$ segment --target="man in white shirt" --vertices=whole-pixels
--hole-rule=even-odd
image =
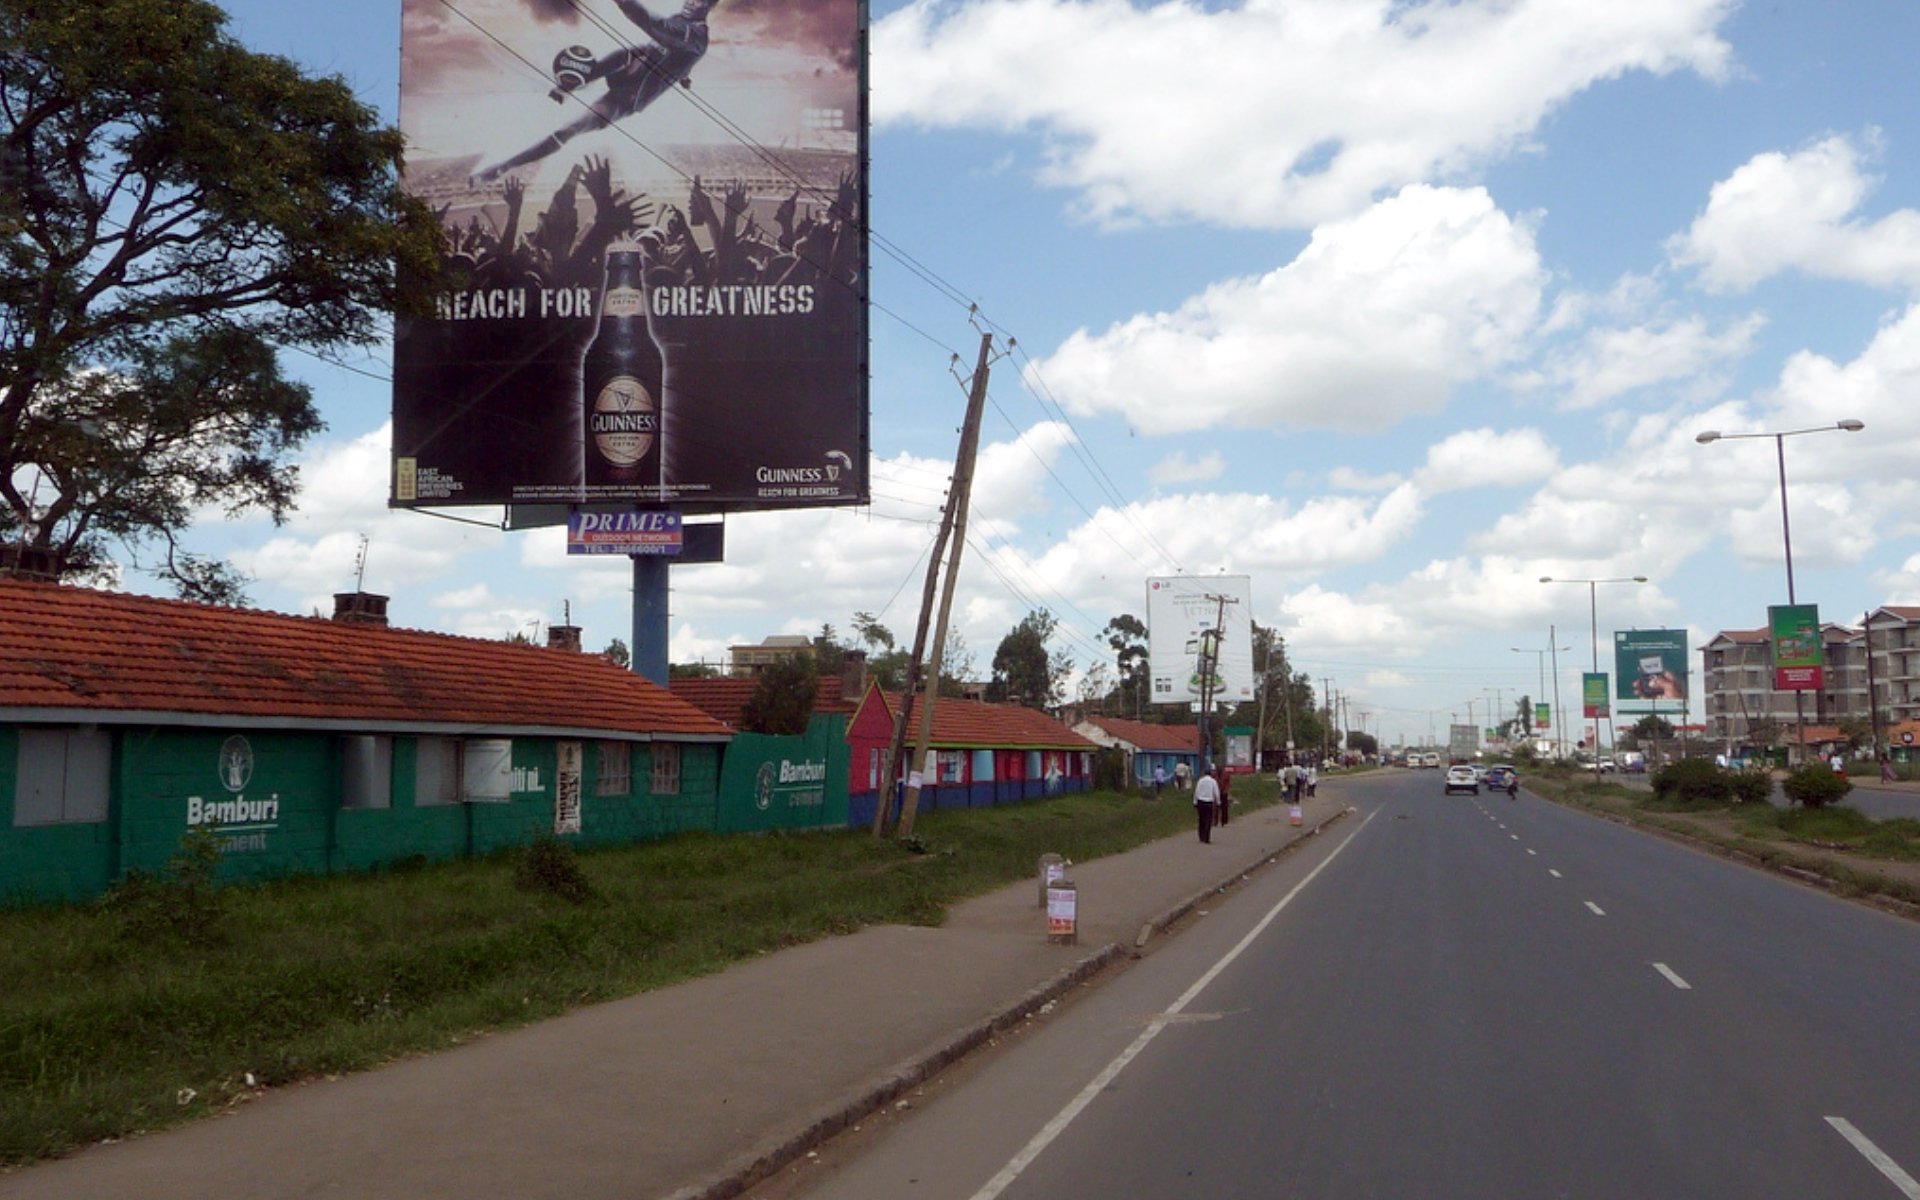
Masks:
[[[1196,809],[1199,841],[1210,844],[1210,835],[1219,798],[1219,789],[1212,770],[1199,775],[1194,787],[1194,804]]]

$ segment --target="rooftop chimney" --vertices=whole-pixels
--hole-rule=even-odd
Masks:
[[[335,611],[332,619],[338,622],[388,626],[387,607],[390,597],[364,592],[335,593]]]
[[[582,649],[581,627],[569,625],[548,625],[548,647],[552,649],[564,650],[577,653]]]

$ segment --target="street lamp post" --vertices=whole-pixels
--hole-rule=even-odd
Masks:
[[[1731,433],[1709,430],[1696,435],[1696,442],[1703,445],[1723,440],[1772,438],[1776,443],[1776,458],[1778,471],[1788,605],[1797,604],[1792,560],[1789,511],[1783,440],[1789,436],[1841,431],[1858,432],[1864,428],[1864,422],[1856,419],[1842,419],[1830,425],[1788,430]],[[1796,739],[1801,763],[1805,762],[1805,735],[1801,691],[1795,690]]]
[[[1592,658],[1592,672],[1598,675],[1597,634],[1597,586],[1601,584],[1627,583],[1642,584],[1648,582],[1647,577],[1638,575],[1630,577],[1588,578],[1580,579],[1562,579],[1544,575],[1540,579],[1541,584],[1560,583],[1585,584],[1589,587],[1590,599],[1590,647]],[[1595,724],[1594,769],[1597,782],[1600,772],[1598,723]],[[1611,727],[1611,698],[1608,700],[1608,722]]]
[[[1518,653],[1536,653],[1540,687],[1536,695],[1535,704],[1546,702],[1546,657],[1550,650],[1555,653],[1557,674],[1557,652],[1562,649],[1570,649],[1570,647],[1560,647],[1556,645],[1557,638],[1552,626],[1550,628],[1549,647],[1533,649],[1513,647],[1509,650]],[[1563,719],[1559,711],[1559,702],[1556,694],[1552,702],[1554,712],[1557,719]]]

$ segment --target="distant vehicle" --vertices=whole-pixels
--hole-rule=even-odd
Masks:
[[[1450,795],[1456,791],[1463,790],[1476,795],[1480,792],[1480,784],[1472,767],[1462,765],[1448,768],[1444,782],[1444,793]]]
[[[1646,762],[1644,753],[1637,751],[1624,751],[1615,757],[1620,770],[1627,773],[1644,773],[1646,769]]]
[[[1437,752],[1424,752],[1419,757],[1419,765],[1423,768],[1437,768],[1441,765],[1439,756]]]
[[[1482,778],[1482,783],[1490,790],[1504,790],[1517,779],[1517,773],[1510,764],[1496,764],[1487,768]]]

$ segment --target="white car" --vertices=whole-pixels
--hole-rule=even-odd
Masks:
[[[1458,790],[1463,790],[1476,795],[1480,792],[1479,781],[1473,767],[1466,765],[1457,765],[1447,768],[1444,784],[1444,794],[1451,794]]]

